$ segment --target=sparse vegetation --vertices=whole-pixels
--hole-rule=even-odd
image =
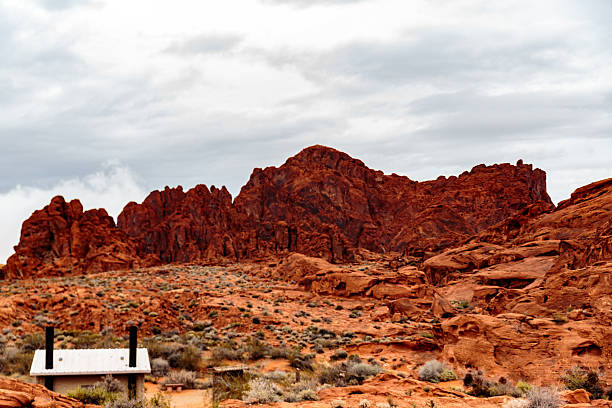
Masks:
[[[430,382],[435,383],[454,380],[457,379],[457,375],[455,374],[453,370],[445,366],[445,364],[437,360],[429,360],[419,369],[418,373],[419,379]]]
[[[559,394],[555,389],[548,387],[538,387],[529,391],[526,396],[527,402],[526,408],[559,408],[562,404]]]
[[[69,397],[74,398],[86,404],[102,405],[106,405],[118,399],[120,395],[117,393],[109,392],[98,386],[94,386],[96,387],[86,388],[78,387],[76,390],[67,394]]]
[[[583,389],[592,394],[595,399],[602,398],[604,394],[604,388],[598,372],[581,366],[575,366],[565,372],[561,377],[561,379],[566,387],[566,388],[570,390]]]
[[[170,384],[183,384],[185,389],[192,389],[196,388],[197,380],[198,377],[196,372],[184,370],[174,371],[170,372],[166,378],[162,383],[163,385]]]
[[[264,378],[254,378],[249,384],[249,390],[242,399],[249,403],[270,403],[280,401],[282,394],[282,390],[276,383]]]

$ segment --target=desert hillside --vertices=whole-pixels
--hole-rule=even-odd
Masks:
[[[152,192],[142,203],[127,203],[116,223],[103,209],[83,210],[81,203],[57,197],[23,223],[20,242],[4,268],[0,296],[0,344],[25,360],[40,328],[50,323],[61,329],[55,343],[65,347],[98,347],[122,344],[127,325],[137,324],[146,338],[141,340],[153,357],[169,361],[171,371],[183,367],[180,357],[189,350],[194,362],[190,366],[204,389],[214,367],[245,364],[251,376],[241,392],[224,394],[225,407],[242,407],[253,401],[277,406],[344,407],[393,406],[487,407],[520,405],[533,387],[557,386],[567,407],[611,406],[612,362],[612,178],[579,188],[556,207],[547,195],[545,172],[523,163],[478,166],[459,175],[423,182],[370,169],[360,161],[328,147],[313,146],[288,159],[282,166],[256,170],[234,200],[226,189],[199,185],[185,192],[180,186]],[[434,359],[446,370],[430,377],[422,368]],[[157,391],[167,371],[149,384],[152,393]],[[210,401],[208,391],[202,391],[201,401]],[[0,365],[6,374],[11,373],[10,364]]]

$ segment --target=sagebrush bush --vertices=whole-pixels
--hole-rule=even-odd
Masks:
[[[282,390],[278,385],[271,381],[264,378],[257,378],[249,382],[249,389],[243,398],[244,401],[248,403],[269,403],[281,401]]]
[[[199,364],[201,360],[201,353],[199,349],[191,345],[186,347],[180,352],[177,360],[173,367],[193,371],[199,369]]]
[[[159,357],[152,360],[151,361],[151,374],[157,377],[161,377],[167,375],[169,371],[170,367],[168,362],[163,358]]]
[[[215,361],[229,360],[234,361],[238,361],[242,360],[242,355],[243,357],[244,350],[240,348],[236,349],[228,345],[225,345],[216,347],[211,350],[211,359]]]
[[[103,380],[95,384],[94,387],[98,387],[110,393],[119,393],[125,390],[124,388],[119,380],[115,379],[112,375],[105,375]]]
[[[362,399],[359,404],[359,408],[371,408],[371,404],[369,400],[365,399]]]
[[[318,374],[318,380],[320,384],[327,384],[337,386],[357,385],[363,383],[367,378],[375,376],[383,370],[379,367],[381,366],[362,363],[355,363],[344,362],[331,366],[324,366],[319,369]]]
[[[344,350],[337,350],[330,358],[330,360],[334,361],[338,360],[342,360],[347,358],[348,357],[348,353]]]
[[[197,376],[196,372],[184,370],[178,371],[173,371],[169,373],[162,383],[163,385],[172,384],[183,384],[185,389],[192,389],[196,388]]]
[[[73,391],[68,393],[67,396],[78,400],[85,404],[104,405],[114,401],[118,399],[119,395],[118,393],[109,392],[105,390],[101,387],[84,388],[80,387]]]
[[[147,400],[137,399],[129,399],[123,398],[121,399],[117,399],[109,402],[105,404],[105,408],[148,408]]]
[[[527,408],[559,408],[562,404],[559,394],[555,389],[548,387],[536,387],[528,392],[526,396],[527,402],[528,400]]]
[[[441,381],[441,377],[446,368],[444,364],[437,360],[429,360],[419,369],[418,374],[419,379],[429,382],[436,383]]]

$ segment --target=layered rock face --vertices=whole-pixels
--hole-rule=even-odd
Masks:
[[[278,168],[256,169],[235,200],[236,208],[255,220],[257,235],[272,245],[337,262],[352,259],[356,248],[363,248],[377,252],[393,251],[415,253],[438,250],[458,242],[502,220],[528,205],[538,201],[550,202],[546,189],[544,172],[519,162],[516,167],[506,164],[490,166],[479,165],[457,177],[440,177],[436,180],[420,183],[401,176],[384,174],[366,167],[362,162],[336,150],[320,146],[314,146],[304,150]],[[287,232],[280,243],[273,234],[281,226],[285,226]]]
[[[8,260],[5,268],[6,278],[22,278],[32,276],[56,276],[68,273],[92,273],[115,269],[133,268],[140,265],[141,261],[136,251],[136,247],[126,234],[116,228],[114,221],[103,208],[84,212],[81,203],[77,200],[66,202],[63,197],[58,196],[53,198],[48,206],[33,213],[31,217],[23,223],[19,245],[15,247],[16,251]]]
[[[12,378],[0,377],[0,408],[47,408],[51,407],[56,408],[91,408],[98,407],[95,405],[84,404],[79,401],[48,390],[41,385],[26,383]]]
[[[395,252],[422,257],[456,244],[532,205],[553,206],[546,192],[545,173],[519,161],[516,166],[505,164],[489,166],[480,165],[460,175],[420,183],[398,175],[388,175],[368,168],[360,161],[329,147],[313,146],[304,150],[277,168],[256,169],[233,203],[227,189],[199,185],[185,193],[181,187],[152,192],[141,204],[130,202],[119,216],[117,227],[103,209],[84,212],[77,200],[66,204],[61,197],[54,198],[49,206],[35,213],[24,223],[20,242],[5,269],[7,278],[93,272],[173,262],[217,262],[251,260],[294,252],[323,258],[333,263],[355,260],[360,249],[382,253]]]
[[[241,235],[242,231],[248,231],[250,225],[247,219],[236,211],[232,203],[232,197],[225,187],[218,189],[212,186],[210,190],[205,185],[198,185],[185,193],[181,187],[152,192],[142,204],[128,203],[118,218],[118,227],[138,243],[138,254],[154,263],[185,262],[208,262],[221,261],[226,259],[237,260],[248,256],[244,244],[248,244],[248,237]]]

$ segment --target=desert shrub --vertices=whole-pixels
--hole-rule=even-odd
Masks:
[[[79,387],[75,390],[66,394],[70,397],[79,400],[85,404],[104,405],[114,401],[118,398],[119,394],[107,391],[101,387],[95,386],[96,387],[86,388]]]
[[[9,349],[5,352],[4,365],[5,365],[4,369],[7,374],[14,374],[14,373],[26,375],[29,373],[30,367],[33,357],[34,353],[31,351],[21,351],[13,349]]]
[[[282,393],[281,388],[273,382],[264,378],[257,378],[249,382],[249,390],[243,398],[244,401],[250,403],[270,403],[280,401]]]
[[[79,332],[75,332],[75,335],[72,340],[73,345],[78,349],[83,349],[94,348],[101,339],[102,337],[98,334],[93,333],[88,330]]]
[[[561,377],[561,379],[567,388],[571,390],[579,389],[583,389],[592,394],[594,398],[601,398],[604,393],[602,382],[597,372],[593,370],[589,370],[584,367],[576,366],[566,371]]]
[[[419,379],[430,382],[435,383],[442,381],[447,381],[452,380],[457,378],[454,372],[448,368],[441,362],[437,360],[429,360],[419,369],[418,373]]]
[[[369,400],[365,399],[362,399],[359,404],[359,408],[371,408],[371,404]]]
[[[192,389],[196,388],[197,376],[196,372],[184,370],[179,371],[174,371],[170,372],[166,378],[162,383],[163,385],[172,384],[183,384],[185,389]]]
[[[316,393],[317,387],[317,383],[312,380],[303,380],[299,382],[294,384],[290,388],[286,390],[282,399],[287,402],[315,401],[319,399]]]
[[[332,400],[330,403],[330,407],[333,408],[344,408],[345,406],[345,402],[342,400]]]
[[[559,407],[563,404],[560,399],[559,394],[556,390],[548,387],[536,387],[528,392],[526,396],[528,403],[526,408],[555,408]]]
[[[318,397],[315,390],[311,389],[307,389],[305,390],[299,391],[296,395],[295,402],[308,401],[317,401]]]
[[[171,408],[171,405],[169,400],[167,396],[162,393],[158,393],[153,396],[153,398],[152,396],[148,402],[148,407],[151,408]]]
[[[457,379],[458,378],[456,374],[452,369],[446,368],[445,368],[440,375],[439,380],[441,382],[452,381]]]
[[[105,408],[148,408],[147,400],[131,399],[121,398],[123,399],[117,399],[106,403]]]
[[[259,340],[255,338],[250,338],[246,345],[246,350],[248,357],[248,359],[252,361],[256,361],[261,359],[265,357],[268,351],[268,350],[265,344]]]
[[[279,370],[275,370],[265,374],[265,378],[276,383],[279,383],[287,381],[289,376],[289,373]]]
[[[285,347],[269,347],[268,352],[270,358],[275,359],[288,359],[288,357],[291,353],[291,350]]]
[[[169,371],[169,367],[170,369],[169,363],[164,359],[160,357],[151,360],[151,371],[153,375],[158,377],[165,376]]]
[[[177,360],[185,346],[181,344],[177,343],[170,343],[166,342],[160,343],[158,342],[148,341],[144,343],[147,348],[151,359],[158,358],[163,358],[170,361],[170,356],[176,356],[176,360]]]
[[[40,333],[35,333],[26,335],[22,338],[22,342],[21,349],[26,352],[32,352],[38,349],[43,349],[45,346],[45,340],[44,336]]]
[[[232,375],[232,374],[221,376],[217,376],[212,386],[213,406],[215,406],[219,402],[226,399],[242,399],[243,397],[249,389],[250,379],[250,375],[246,372],[244,373]]]
[[[287,356],[290,366],[303,370],[309,370],[309,371],[313,370],[313,355],[305,355],[300,352],[296,350],[291,350]]]
[[[383,370],[377,365],[373,365],[362,363],[358,363],[356,364],[348,364],[347,373],[349,378],[357,378],[360,384],[362,382],[367,378],[375,376]]]
[[[103,380],[95,384],[95,387],[98,387],[110,393],[118,393],[123,391],[123,387],[120,381],[116,379],[111,375],[106,375]]]
[[[344,350],[337,350],[330,358],[330,360],[334,361],[338,360],[342,360],[347,358],[348,357],[348,353]]]
[[[533,385],[521,380],[519,380],[516,385],[515,387],[518,392],[522,395],[526,395],[525,394],[533,389]]]
[[[199,349],[191,345],[184,348],[180,353],[176,362],[173,367],[191,371],[199,369],[199,364],[201,360],[201,353]]]
[[[350,364],[354,364],[361,363],[362,361],[362,359],[356,354],[352,354],[348,356],[347,362]]]
[[[368,378],[376,375],[381,372],[381,368],[377,365],[372,365],[364,363],[359,363],[353,364],[346,362],[345,362],[332,366],[325,366],[321,367],[318,373],[318,382],[321,384],[327,384],[335,386],[343,386],[360,384]]]
[[[473,372],[466,374],[463,383],[465,387],[469,387],[467,393],[474,396],[487,398],[489,397],[505,395],[509,395],[517,397],[523,394],[502,377],[498,382],[488,379],[480,372]]]
[[[242,356],[244,352],[241,348],[236,349],[229,345],[224,345],[213,348],[211,351],[211,360],[215,361],[230,360],[234,361],[238,361],[242,360]]]

